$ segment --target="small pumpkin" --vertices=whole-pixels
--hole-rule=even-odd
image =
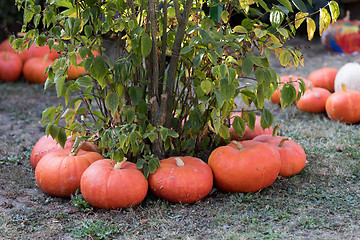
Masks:
[[[340,68],[337,74],[335,79],[334,86],[335,92],[342,91],[342,85],[344,84],[347,90],[350,90],[360,92],[360,63],[351,62],[347,63]]]
[[[307,79],[297,75],[282,75],[280,81],[281,82],[279,86],[274,92],[270,100],[274,103],[278,104],[279,106],[281,103],[280,96],[280,92],[283,87],[285,83],[291,83],[295,88],[298,94],[299,88],[299,84],[298,79],[302,79],[304,81],[306,89],[313,85],[311,81]]]
[[[83,173],[91,164],[100,159],[103,159],[102,155],[96,152],[89,152],[81,150],[74,151],[70,148],[60,150],[51,152],[45,155],[38,163],[35,170],[35,177],[38,187],[44,192],[49,195],[59,197],[69,197],[76,192],[77,189],[80,188],[80,181]]]
[[[47,153],[63,149],[60,144],[57,143],[56,140],[49,136],[44,135],[36,142],[32,150],[32,152],[30,158],[30,162],[33,169],[35,169],[38,163],[44,155],[45,156]],[[97,147],[94,143],[88,142],[86,142],[81,145],[80,149],[84,150],[85,151],[91,151],[96,152],[98,151]],[[69,137],[65,144],[64,148],[72,148],[74,144],[74,140],[73,142],[70,137]]]
[[[34,44],[33,43],[30,47],[25,49],[19,53],[20,56],[24,63],[32,58],[44,58],[46,55],[48,59],[53,61],[57,58],[59,57],[59,53],[57,53],[54,49],[50,50],[49,46],[46,45],[42,46],[38,46],[38,47]]]
[[[20,76],[22,71],[22,67],[23,65],[21,60],[19,56],[15,53],[14,53],[7,51],[3,51],[1,52],[0,53],[0,80],[2,81],[9,82],[16,81]]]
[[[85,200],[94,207],[104,209],[113,209],[130,207],[138,205],[139,203],[143,201],[147,194],[148,188],[148,182],[140,170],[137,169],[135,164],[130,162],[124,161],[115,163],[109,159],[102,159],[92,164],[84,173],[81,178],[81,182],[80,186],[81,192]]]
[[[307,79],[311,81],[315,87],[325,88],[326,89],[331,92],[334,92],[334,89],[335,79],[338,72],[338,70],[334,68],[324,67],[326,68],[321,68],[311,72]]]
[[[5,40],[1,42],[0,47],[0,52],[5,51],[11,52],[12,53],[16,53],[14,49],[13,49],[9,43],[9,38],[5,39]]]
[[[342,84],[342,91],[337,91],[329,96],[326,102],[326,112],[330,119],[348,124],[352,124],[360,122],[360,92],[348,90],[345,84]]]
[[[227,192],[239,192],[243,193],[250,192],[254,192],[268,187],[276,180],[280,170],[281,164],[280,155],[272,146],[252,140],[247,140],[238,142],[234,141],[227,145],[216,148],[209,156],[208,163],[213,171],[215,184],[220,190]]]
[[[210,193],[213,185],[213,176],[211,168],[205,162],[198,158],[188,156],[184,157],[172,157],[160,160],[160,168],[157,169],[155,173],[149,175],[148,181],[151,192],[156,196],[174,203],[181,203],[188,204],[202,199]]]
[[[27,60],[24,65],[23,70],[23,75],[26,80],[31,83],[35,83],[42,84],[46,82],[48,74],[45,74],[45,71],[48,66],[52,65],[53,61],[48,58],[48,55],[45,55],[45,56],[41,58],[37,57],[32,58]]]
[[[280,125],[277,125],[274,130],[272,135],[263,135],[255,137],[253,140],[272,145],[275,149],[279,152],[281,161],[281,166],[279,174],[284,177],[287,177],[298,174],[306,165],[306,155],[304,149],[300,145],[289,138],[277,135],[277,131]]]
[[[263,129],[261,126],[261,117],[256,115],[255,126],[254,130],[251,130],[246,124],[244,133],[241,137],[236,134],[232,125],[235,115],[241,117],[242,115],[241,113],[235,112],[232,116],[230,120],[230,124],[231,124],[229,129],[231,136],[231,140],[241,141],[242,140],[250,140],[254,138],[256,136],[264,134],[271,134],[273,130],[273,128],[271,127]]]
[[[298,100],[296,104],[299,110],[310,113],[324,113],[325,111],[325,106],[327,99],[331,94],[331,93],[328,89],[317,87],[313,87],[315,88],[310,88],[306,90],[303,96]]]

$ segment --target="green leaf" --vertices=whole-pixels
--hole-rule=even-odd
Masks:
[[[331,19],[330,15],[326,9],[327,8],[322,8],[321,10],[320,8],[319,25],[319,33],[321,37],[322,35],[324,30],[325,30],[329,27],[331,20]]]
[[[220,69],[219,67],[220,73],[220,78],[225,78],[228,71],[227,66],[224,64],[220,65]]]
[[[262,110],[261,120],[260,121],[261,126],[263,129],[268,128],[273,124],[273,120],[274,118],[272,114],[268,109],[264,108]]]
[[[245,132],[245,124],[244,120],[240,117],[239,116],[235,116],[233,122],[232,121],[232,126],[234,130],[236,135],[242,137]]]
[[[246,76],[248,76],[252,73],[253,69],[253,63],[250,58],[250,57],[247,56],[243,61],[242,63],[242,67],[244,72]]]
[[[267,33],[267,30],[258,29],[258,28],[254,30],[254,32],[256,36],[256,37],[260,38],[264,37]]]
[[[207,94],[205,95],[209,94],[213,87],[212,83],[208,80],[207,79],[203,81],[202,80],[200,87],[201,85],[201,88],[204,93],[205,94]]]
[[[284,13],[277,8],[273,8],[275,9],[271,10],[270,15],[270,19],[271,25],[275,27],[279,27],[282,23],[284,19],[285,15]]]
[[[63,149],[67,140],[67,135],[66,137],[65,129],[61,128],[60,129],[58,135],[56,139],[56,141],[60,144]]]
[[[247,120],[248,126],[250,128],[253,132],[255,128],[256,116],[254,112],[251,111],[247,113],[247,117],[248,121]]]
[[[235,33],[241,33],[245,34],[248,33],[247,29],[244,27],[240,25],[238,25],[234,27],[233,30]]]
[[[295,88],[292,84],[286,83],[284,83],[283,87],[280,91],[280,98],[281,108],[283,109],[287,106],[289,106],[295,101],[297,93]]]
[[[63,94],[64,86],[66,78],[63,76],[59,77],[54,81],[56,81],[55,84],[57,93],[57,97],[59,97]]]
[[[49,132],[50,134],[53,139],[56,139],[59,133],[59,128],[56,124],[52,124],[51,126],[50,124]]]
[[[288,65],[291,58],[291,53],[287,50],[284,49],[280,54],[279,59],[281,65],[285,67]]]
[[[141,37],[141,53],[143,57],[147,57],[150,53],[152,48],[152,41],[149,35],[145,32]]]
[[[220,120],[220,109],[213,109],[211,112],[211,117],[214,129],[216,133],[218,133],[220,128],[221,123]]]
[[[114,115],[118,108],[119,104],[119,98],[117,94],[112,92],[113,93],[109,93],[106,97],[106,105],[109,110],[110,110],[112,115]]]
[[[292,0],[292,2],[295,6],[296,8],[302,12],[307,12],[307,8],[306,5],[305,5],[303,0]]]
[[[86,88],[95,86],[94,85],[92,78],[88,76],[82,76],[84,77],[79,77],[76,81],[76,82],[80,87],[84,87]]]
[[[165,141],[168,135],[168,129],[166,128],[161,128],[160,131],[160,135],[162,140]]]
[[[219,131],[219,135],[224,139],[228,139],[230,138],[230,134],[229,127],[226,126],[222,124],[221,123]]]
[[[141,102],[143,94],[143,91],[141,87],[137,86],[131,86],[129,90],[129,94],[131,98],[133,105],[137,105]]]
[[[49,107],[43,111],[42,113],[42,117],[41,121],[43,122],[49,115],[49,119],[50,121],[54,120],[52,119],[55,113],[56,109],[55,107]]]
[[[228,11],[224,10],[225,11],[222,11],[221,15],[221,19],[224,23],[228,23],[229,19],[229,15],[230,15]]]
[[[329,4],[330,11],[332,19],[333,24],[338,18],[340,14],[339,6],[337,2],[335,1],[330,1]]]
[[[226,78],[222,78],[220,82],[219,90],[222,96],[225,101],[229,101],[234,97],[236,90],[236,89],[235,85]]]
[[[142,169],[144,165],[145,162],[144,159],[140,158],[139,157],[136,164],[136,168],[138,169]]]
[[[306,20],[307,20],[307,26],[308,40],[311,41],[313,37],[316,30],[316,26],[314,20],[308,17]]]
[[[106,82],[104,79],[108,71],[104,58],[101,56],[97,55],[91,65],[90,69],[90,73],[92,77],[96,79],[102,88],[103,88],[106,86]]]
[[[286,8],[289,12],[293,12],[292,6],[290,2],[291,1],[285,0],[278,0],[285,8],[286,6]]]

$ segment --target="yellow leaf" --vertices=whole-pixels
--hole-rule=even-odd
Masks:
[[[309,41],[311,41],[314,35],[315,29],[316,31],[316,26],[314,20],[310,18],[307,18],[307,29],[308,37]]]
[[[327,10],[324,8],[322,8],[321,10],[320,8],[319,25],[319,32],[320,36],[322,36],[323,31],[327,29],[328,28],[331,21],[331,17]]]
[[[295,16],[295,27],[296,29],[299,28],[302,23],[306,18],[307,15],[308,17],[308,13],[306,13],[298,12]]]

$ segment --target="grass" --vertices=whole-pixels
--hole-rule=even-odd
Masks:
[[[150,195],[137,207],[110,211],[90,208],[79,193],[69,199],[63,199],[50,197],[43,193],[36,187],[34,175],[29,159],[32,147],[43,131],[39,126],[39,115],[44,106],[55,99],[53,95],[38,95],[37,91],[41,92],[42,88],[32,85],[27,93],[40,98],[41,104],[33,106],[23,99],[25,83],[20,83],[20,87],[14,84],[15,90],[3,84],[0,89],[0,98],[5,99],[9,91],[12,95],[9,105],[0,105],[0,110],[4,135],[0,137],[0,234],[0,239],[217,239],[359,239],[360,232],[360,125],[347,125],[331,121],[323,114],[307,114],[301,112],[294,106],[279,112],[279,107],[268,102],[267,107],[276,113],[275,124],[281,123],[279,134],[290,137],[304,148],[307,155],[307,165],[299,174],[288,178],[278,178],[272,186],[259,192],[244,194],[231,194],[222,192],[214,188],[210,195],[198,202],[190,205],[173,204]],[[24,117],[24,109],[31,113],[29,118]],[[18,107],[19,103],[25,106]]]

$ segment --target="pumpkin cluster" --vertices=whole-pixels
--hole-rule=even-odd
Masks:
[[[8,82],[12,82],[18,80],[22,76],[30,83],[37,83],[41,84],[45,83],[47,78],[47,74],[45,74],[45,70],[61,55],[53,49],[51,51],[48,45],[36,47],[34,43],[28,48],[18,53],[12,48],[9,43],[9,38],[0,43],[0,81]],[[71,65],[68,69],[68,79],[76,79],[86,73],[85,69],[79,65],[75,66]],[[77,64],[83,61],[78,55]],[[94,54],[98,54],[96,51]]]
[[[360,64],[356,63],[347,63],[338,70],[334,68],[326,67],[318,69],[310,73],[306,80],[303,78],[305,82],[310,81],[307,85],[306,91],[296,103],[299,110],[310,113],[326,113],[331,120],[337,121],[348,124],[352,124],[360,122],[360,77],[359,79],[360,71]],[[272,100],[277,96],[275,91],[273,98],[271,100],[275,103],[280,104],[280,101]],[[289,75],[281,77],[286,81]],[[295,78],[300,78],[299,76],[295,76]]]

